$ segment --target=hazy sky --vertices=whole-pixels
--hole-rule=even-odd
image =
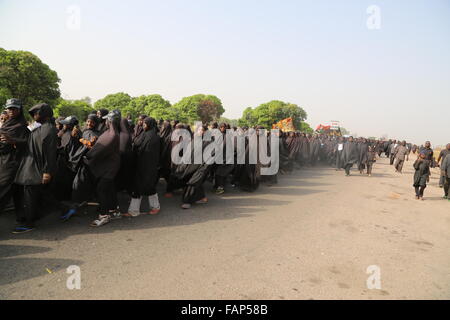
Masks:
[[[421,143],[430,139],[434,145],[450,143],[450,0],[392,0],[388,1],[342,0],[315,1],[285,0],[192,0],[122,1],[0,0],[0,47],[10,50],[27,50],[33,52],[59,74],[63,97],[73,99],[88,96],[96,100],[109,93],[124,91],[133,96],[158,93],[173,103],[186,96],[198,93],[214,94],[221,98],[229,118],[239,118],[245,108],[276,99],[298,104],[308,112],[308,122],[313,126],[336,119],[353,133],[366,136],[387,136]],[[367,8],[374,4],[380,8],[380,29],[369,29]],[[73,5],[80,10],[79,21],[75,11],[68,8]]]

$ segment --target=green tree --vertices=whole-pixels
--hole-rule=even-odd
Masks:
[[[54,107],[57,103],[60,96],[59,84],[60,80],[56,72],[50,69],[48,65],[44,64],[38,57],[30,52],[24,51],[10,51],[0,48],[0,105],[4,105],[8,98],[17,98],[21,100],[27,110],[36,103],[44,102],[49,104]]]
[[[239,124],[238,120],[236,119],[230,119],[225,117],[221,117],[216,121],[219,123],[228,123],[231,127],[236,126],[240,125]]]
[[[59,117],[76,116],[80,122],[84,122],[89,114],[95,110],[85,99],[79,100],[69,100],[61,99],[54,110],[55,117]]]
[[[186,97],[182,99],[177,103],[173,107],[173,114],[176,118],[182,122],[192,123],[198,120],[207,123],[220,118],[220,117],[225,111],[219,98],[213,95],[196,94],[192,96]]]
[[[139,97],[133,98],[125,109],[124,112],[130,113],[134,119],[141,114],[145,114],[152,117],[156,119],[173,119],[173,110],[171,104],[168,100],[163,99],[162,95],[156,94],[151,95],[143,95]]]
[[[298,105],[277,100],[274,100],[260,105],[254,109],[250,108],[245,109],[242,117],[239,121],[240,125],[245,125],[250,126],[261,125],[267,128],[271,128],[273,124],[279,121],[290,117],[293,119],[294,125],[297,129],[301,128],[301,124],[307,117],[307,113],[300,107]]]
[[[119,110],[121,111],[129,105],[132,99],[127,93],[119,92],[120,93],[110,94],[106,95],[105,97],[95,102],[94,107],[97,110],[101,109],[114,110]]]
[[[240,127],[246,126],[251,127],[256,125],[257,123],[257,119],[255,115],[254,114],[254,110],[250,107],[249,107],[244,110],[243,115],[238,121]]]
[[[301,122],[301,124],[299,128],[299,131],[310,134],[313,134],[314,132],[313,128],[311,128],[309,124],[306,122]]]

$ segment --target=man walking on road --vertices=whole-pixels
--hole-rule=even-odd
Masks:
[[[390,165],[392,165],[394,164],[395,154],[394,155],[395,149],[396,149],[398,145],[397,140],[394,140],[393,143],[390,144],[389,149]]]
[[[350,170],[353,165],[354,164],[358,162],[358,147],[356,143],[354,142],[353,137],[349,137],[348,141],[344,144],[343,154],[344,166],[346,176],[350,176]]]
[[[424,153],[425,155],[425,159],[429,161],[431,161],[433,160],[433,156],[434,154],[432,148],[431,150],[431,145],[430,141],[426,141],[425,146],[421,148],[420,149],[419,153]]]
[[[402,141],[402,143],[396,147],[396,149],[394,151],[395,163],[394,167],[395,165],[396,172],[402,173],[403,163],[404,165],[405,160],[408,156],[409,151],[406,145],[406,141]]]

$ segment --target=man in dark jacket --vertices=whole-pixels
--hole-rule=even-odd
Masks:
[[[31,132],[15,179],[15,183],[23,188],[23,193],[21,199],[21,208],[16,208],[17,220],[19,224],[13,231],[13,233],[21,233],[33,230],[35,221],[37,217],[37,211],[44,186],[49,184],[56,171],[57,149],[57,135],[56,128],[52,122],[53,112],[51,108],[48,104],[43,103],[34,106],[29,111],[29,113],[35,121],[36,125],[31,126]]]
[[[402,169],[406,158],[406,160],[407,160],[409,152],[408,147],[407,149],[406,141],[402,141],[402,143],[398,145],[394,151],[395,164],[394,164],[396,172],[402,173]]]

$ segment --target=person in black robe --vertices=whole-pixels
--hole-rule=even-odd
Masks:
[[[309,139],[310,135],[306,135],[305,133],[298,133],[298,138],[300,142],[300,148],[298,152],[298,162],[300,166],[304,166],[306,164],[310,165],[310,148],[311,148]]]
[[[310,140],[310,151],[309,158],[311,166],[315,166],[317,163],[319,159],[319,153],[321,145],[321,143],[317,135],[314,135]]]
[[[57,149],[57,170],[51,185],[52,192],[57,200],[62,201],[67,201],[71,199],[72,187],[73,179],[75,178],[76,168],[72,165],[71,158],[77,151],[81,145],[80,141],[81,135],[78,125],[78,119],[74,116],[70,116],[58,122],[64,127],[57,133],[60,139],[60,143]]]
[[[291,162],[289,158],[289,152],[286,145],[285,134],[282,130],[279,130],[278,134],[277,134],[279,138],[279,158],[280,156],[279,163],[279,169],[281,174],[284,174],[292,171],[293,167]]]
[[[363,174],[366,168],[367,159],[368,153],[368,145],[369,147],[367,140],[364,138],[363,138],[357,143],[358,147],[358,168],[360,172],[360,174]]]
[[[92,177],[100,207],[99,210],[100,212],[98,218],[92,222],[91,226],[98,227],[110,222],[113,219],[121,218],[121,213],[117,211],[117,195],[115,185],[115,179],[120,168],[120,112],[114,110],[109,113],[105,117],[107,129],[98,139],[94,145],[87,153],[85,159]]]
[[[296,132],[288,132],[285,141],[286,146],[288,153],[288,161],[287,171],[290,172],[294,169],[296,159],[298,158],[300,153],[301,147],[301,141],[299,136],[298,138]]]
[[[217,195],[223,194],[225,191],[225,189],[227,178],[233,171],[236,165],[226,163],[226,144],[227,146],[226,136],[227,124],[222,122],[219,126],[219,129],[222,136],[223,142],[223,148],[222,146],[223,154],[223,164],[214,164],[214,188]],[[233,156],[234,158],[234,153]]]
[[[335,146],[334,152],[335,154],[335,169],[337,170],[341,170],[343,167],[344,169],[344,161],[343,156],[344,144],[345,142],[343,137],[339,137]]]
[[[90,114],[87,118],[80,142],[80,146],[71,157],[71,164],[76,174],[73,180],[71,200],[68,208],[64,215],[61,216],[61,220],[66,221],[76,214],[77,210],[85,205],[92,198],[94,191],[94,183],[88,167],[84,162],[83,159],[86,154],[92,147],[98,139],[99,134],[96,130],[98,118],[96,114]]]
[[[343,162],[346,176],[350,176],[350,170],[353,165],[357,163],[359,158],[358,149],[356,142],[354,142],[353,137],[349,137],[347,142],[344,144],[343,149]]]
[[[140,136],[144,131],[143,127],[144,121],[147,116],[145,115],[140,115],[134,128],[134,131],[132,137],[132,143],[134,144],[137,139],[139,139]]]
[[[415,162],[413,166],[415,170],[414,179],[413,185],[415,189],[416,199],[423,201],[424,191],[430,179],[430,160],[428,160],[426,152],[421,152],[418,158]]]
[[[107,129],[106,121],[105,118],[108,114],[108,110],[106,109],[99,109],[97,112],[97,118],[98,118],[96,130],[98,132],[101,134],[105,132]]]
[[[167,185],[166,188],[166,195],[167,193],[167,188],[169,184],[170,177],[172,164],[171,157],[172,147],[172,143],[171,139],[172,135],[172,127],[170,121],[166,120],[165,122],[164,120],[159,133],[161,146],[160,144],[160,159],[159,172],[159,176],[165,179]]]
[[[273,145],[272,147],[272,139],[271,135],[273,134],[277,137],[279,145],[278,146],[278,170],[276,173],[269,175],[261,175],[261,181],[263,181],[268,185],[266,186],[271,186],[277,184],[278,184],[278,172],[279,172],[282,165],[282,162],[286,160],[282,158],[285,156],[282,153],[282,148],[281,144],[282,142],[280,138],[281,134],[279,130],[277,134],[270,132],[272,131],[268,131],[267,136],[267,155],[270,159],[272,155],[272,151],[274,147]],[[262,165],[262,167],[269,167],[273,164],[270,161],[270,163],[266,165]]]
[[[236,181],[239,186],[241,190],[248,192],[254,192],[259,188],[261,176],[260,173],[260,165],[258,162],[255,164],[250,163],[250,141],[247,136],[245,139],[245,164],[236,164],[235,176],[234,180]],[[251,133],[256,129],[249,129],[249,135],[257,133]]]
[[[182,180],[178,179],[176,175],[175,174],[179,165],[175,164],[174,165],[171,160],[170,174],[169,179],[167,183],[166,192],[163,196],[167,198],[171,198],[174,196],[173,192],[178,189],[182,189],[185,184]],[[186,126],[181,123],[177,123],[172,133],[177,131],[178,130],[182,130],[186,129]],[[173,150],[177,144],[181,143],[182,142],[182,138],[181,137],[179,141],[171,141],[170,145],[170,149]],[[179,156],[182,157],[183,153],[181,149]]]
[[[144,121],[142,136],[135,142],[133,150],[136,158],[136,168],[133,183],[133,190],[131,202],[126,216],[134,217],[140,215],[140,207],[143,197],[148,197],[151,211],[148,214],[154,215],[160,213],[160,205],[158,195],[156,191],[156,186],[159,178],[158,171],[160,160],[160,149],[161,145],[160,138],[156,131],[157,127],[157,123],[155,119],[147,117]]]
[[[21,158],[29,133],[26,120],[23,113],[23,108],[20,101],[17,99],[9,99],[6,104],[7,119],[2,125],[0,129],[0,214],[13,197],[16,207],[17,205],[17,189],[13,184]]]
[[[191,208],[192,204],[204,204],[208,203],[203,185],[208,175],[212,165],[206,163],[204,158],[202,164],[194,164],[194,142],[189,145],[192,148],[191,153],[191,163],[187,164],[181,164],[175,165],[172,171],[170,184],[172,188],[169,190],[174,190],[178,188],[183,188],[181,208],[186,209]],[[208,129],[206,125],[197,128],[195,135],[203,137],[204,131],[205,133]],[[210,142],[203,141],[202,146],[202,153]],[[182,129],[185,129],[189,131],[187,125]]]
[[[120,148],[119,146],[121,161],[121,165],[116,180],[116,187],[117,191],[124,191],[130,193],[132,189],[132,182],[134,174],[135,162],[135,158],[133,154],[132,147],[132,134],[128,119],[122,118],[120,122]]]
[[[16,208],[17,222],[20,224],[14,229],[13,233],[21,233],[30,231],[34,229],[34,224],[37,217],[38,209],[45,187],[49,185],[56,171],[57,165],[57,134],[55,126],[51,121],[53,114],[51,107],[47,104],[44,103],[33,106],[28,112],[39,125],[31,127],[34,128],[28,139],[26,148],[15,178],[15,183],[21,187],[21,191],[20,208]]]

